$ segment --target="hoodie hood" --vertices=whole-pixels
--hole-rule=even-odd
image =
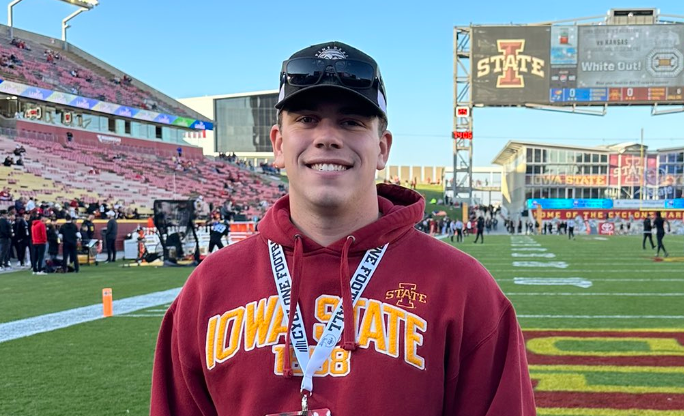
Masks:
[[[423,217],[425,202],[421,194],[401,186],[385,184],[377,184],[379,210],[383,215],[378,220],[360,229],[351,232],[355,240],[349,249],[349,254],[362,253],[369,249],[383,245],[396,239],[415,226]],[[259,231],[262,237],[279,244],[286,249],[293,250],[295,242],[295,236],[301,236],[304,253],[325,249],[342,253],[346,238],[341,239],[326,247],[322,246],[304,235],[290,220],[289,194],[278,200],[259,223]]]
[[[303,256],[324,250],[331,251],[340,256],[339,275],[340,292],[343,311],[353,311],[352,295],[350,281],[349,258],[364,251],[390,243],[411,230],[416,222],[422,219],[424,200],[420,194],[399,186],[382,184],[377,187],[379,211],[382,215],[378,220],[360,229],[351,232],[343,238],[325,247],[306,237],[290,220],[289,196],[281,197],[260,223],[261,237],[279,244],[284,248],[292,251],[292,260],[289,266],[292,278],[290,303],[294,305],[298,304],[302,272]],[[344,313],[344,326],[341,334],[342,348],[347,351],[354,351],[357,347],[355,336],[354,313]],[[289,351],[291,343],[290,337],[296,308],[289,308],[288,317],[288,329],[286,334],[285,351]],[[283,374],[288,378],[293,375],[289,354],[285,354],[283,361]]]

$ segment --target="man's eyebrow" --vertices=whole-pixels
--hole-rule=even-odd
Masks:
[[[363,111],[365,110],[358,107],[344,107],[340,109],[340,113],[344,114],[345,115],[352,115],[365,117],[369,118],[373,116],[374,115],[372,111]]]
[[[370,109],[364,109],[357,106],[349,106],[340,108],[339,113],[345,115],[362,116],[360,117],[370,118],[374,116],[374,112]],[[288,112],[293,113],[316,112],[321,111],[320,106],[313,104],[307,105],[305,104],[300,106],[289,109]]]

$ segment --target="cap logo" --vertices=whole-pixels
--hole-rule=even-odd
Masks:
[[[322,49],[314,55],[318,58],[335,60],[338,59],[345,59],[349,56],[341,48],[334,46],[329,46]]]

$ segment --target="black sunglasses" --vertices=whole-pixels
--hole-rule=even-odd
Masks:
[[[341,85],[356,89],[364,89],[372,87],[377,78],[375,66],[367,62],[357,60],[345,59],[299,58],[294,58],[283,63],[282,78],[281,82],[286,82],[290,85],[298,87],[312,86],[320,83],[324,75],[334,75],[338,80]]]

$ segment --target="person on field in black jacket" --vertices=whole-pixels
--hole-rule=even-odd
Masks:
[[[15,248],[19,267],[24,268],[26,267],[25,260],[29,239],[29,235],[28,224],[25,218],[28,218],[28,213],[21,215],[17,215],[13,227],[14,232],[13,241],[13,245]]]
[[[13,232],[12,221],[14,217],[14,212],[12,209],[9,214],[5,211],[0,213],[0,270],[10,269],[10,257]]]
[[[54,224],[48,219],[46,222],[46,226],[48,249],[48,253],[53,269],[57,267],[55,265],[57,262],[57,256],[59,253],[59,247],[60,243],[59,234]]]
[[[655,244],[653,243],[652,234],[652,225],[651,218],[648,216],[644,219],[643,224],[643,234],[642,249],[645,250],[646,248],[646,243],[647,239],[649,240],[651,245],[652,249],[655,249]]]
[[[63,242],[63,255],[62,268],[65,273],[68,265],[72,260],[74,264],[74,270],[77,274],[79,271],[79,266],[77,253],[77,249],[76,251],[78,240],[82,237],[76,225],[72,221],[71,216],[67,214],[65,217],[66,222],[59,228],[59,233]]]
[[[109,219],[107,225],[105,237],[107,250],[107,262],[116,262],[116,249],[115,244],[118,231],[118,224],[116,220],[116,214],[111,210],[107,212],[107,216]]]
[[[82,237],[82,244],[86,244],[94,238],[95,232],[95,227],[93,222],[94,218],[94,214],[89,214],[87,218],[81,223],[80,230]]]

